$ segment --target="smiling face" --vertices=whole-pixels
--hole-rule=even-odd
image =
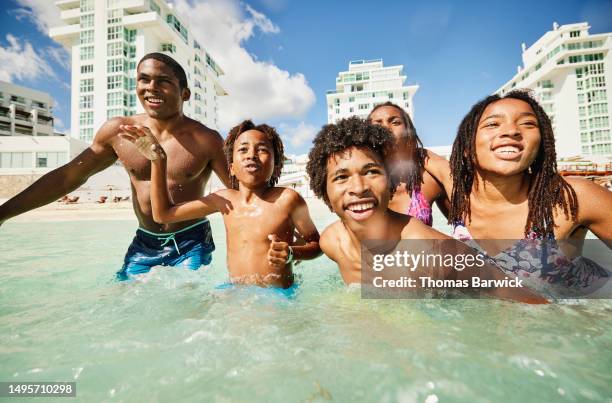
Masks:
[[[327,164],[326,192],[331,207],[341,220],[350,225],[365,225],[372,217],[386,213],[390,197],[390,183],[382,161],[378,154],[367,148],[360,148],[352,147],[329,157]]]
[[[245,186],[249,188],[254,188],[266,185],[272,176],[275,168],[273,146],[264,133],[257,130],[247,130],[239,135],[235,141],[233,147],[232,162],[230,165],[230,174],[236,177],[241,186]]]
[[[147,115],[160,120],[171,118],[182,111],[182,105],[184,101],[188,100],[190,94],[187,88],[180,89],[179,81],[169,66],[155,59],[146,59],[139,64],[137,71],[137,80],[136,91],[139,99],[144,108]]]
[[[370,114],[369,119],[372,124],[383,126],[389,130],[393,135],[396,141],[407,136],[408,132],[407,128],[402,116],[402,112],[393,106],[381,106],[376,109]]]
[[[488,172],[504,176],[510,176],[527,171],[537,156],[541,141],[541,137],[538,120],[532,108],[527,102],[511,98],[507,98],[490,103],[484,110],[478,124],[475,141],[477,166],[480,171]]]

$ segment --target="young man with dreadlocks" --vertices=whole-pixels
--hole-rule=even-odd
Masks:
[[[408,113],[397,105],[391,102],[387,102],[374,107],[368,116],[368,121],[373,124],[383,126],[391,132],[395,140],[394,151],[389,159],[390,174],[399,178],[399,183],[389,204],[390,209],[403,214],[407,214],[417,218],[431,227],[433,221],[431,206],[435,200],[439,207],[446,215],[449,207],[449,201],[442,184],[424,169],[427,159],[438,157],[433,153],[430,157],[423,147]]]
[[[230,172],[231,188],[222,190],[202,198],[175,204],[171,202],[166,183],[166,155],[162,147],[145,127],[135,126],[125,126],[123,137],[137,144],[147,144],[140,149],[143,155],[151,160],[151,189],[153,216],[156,221],[165,224],[200,218],[216,212],[222,213],[227,235],[227,263],[231,282],[275,287],[287,289],[293,285],[292,260],[313,259],[320,255],[318,232],[311,219],[304,199],[292,189],[275,186],[280,176],[284,158],[282,141],[275,129],[265,124],[255,125],[250,120],[246,120],[231,130],[225,142],[224,149]],[[302,245],[292,245],[295,228],[306,243]]]
[[[557,171],[554,133],[550,120],[541,106],[525,91],[515,90],[502,97],[494,94],[475,104],[460,124],[451,155],[450,166],[435,162],[429,167],[440,180],[450,173],[452,184],[447,179],[445,186],[452,198],[448,221],[454,225],[454,237],[461,239],[495,239],[583,240],[588,230],[612,247],[612,193],[602,187],[582,179],[561,177]],[[506,271],[528,276],[536,271],[536,267],[518,256],[522,252],[516,249],[516,263]],[[586,286],[597,276],[607,276],[603,271],[587,274],[588,279],[579,282]]]

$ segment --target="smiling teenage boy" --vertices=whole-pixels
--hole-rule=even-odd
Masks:
[[[393,139],[388,130],[378,125],[374,125],[358,118],[352,117],[323,127],[314,140],[314,145],[309,154],[307,169],[312,189],[340,219],[326,228],[321,236],[320,245],[323,252],[338,264],[343,280],[348,284],[361,282],[361,242],[365,240],[436,239],[450,239],[448,237],[408,215],[397,213],[387,207],[397,185],[388,174],[387,160],[392,151]]]
[[[132,116],[115,117],[102,125],[89,148],[67,164],[48,173],[22,192],[0,206],[0,224],[10,218],[49,203],[74,190],[86,182],[88,178],[119,160],[129,174],[132,191],[133,208],[139,223],[139,227],[124,259],[124,264],[117,277],[124,280],[134,274],[146,273],[154,266],[159,265],[184,267],[194,270],[210,262],[214,245],[209,223],[204,220],[193,220],[172,224],[158,224],[153,219],[151,207],[150,184],[150,162],[140,154],[135,146],[119,137],[120,125],[140,125],[147,126],[167,152],[171,161],[168,167],[169,188],[173,200],[180,202],[194,199],[201,196],[213,170],[225,184],[229,185],[228,170],[222,151],[223,141],[219,134],[196,121],[185,116],[182,111],[183,103],[190,98],[185,71],[173,58],[161,53],[151,53],[144,56],[137,66],[136,92],[145,113]]]

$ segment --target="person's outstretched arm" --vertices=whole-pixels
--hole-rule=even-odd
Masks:
[[[44,175],[27,188],[0,206],[0,224],[8,219],[52,202],[76,189],[87,181],[90,176],[110,166],[118,159],[109,141],[115,136],[119,123],[118,119],[114,119],[104,124],[97,133],[91,145],[74,159],[66,164]]]
[[[148,128],[140,125],[122,125],[120,137],[130,141],[135,144],[137,148],[145,157],[151,161],[151,199],[153,220],[163,224],[184,221],[203,217],[218,211],[222,211],[228,201],[222,197],[214,193],[199,199],[178,204],[173,204],[168,191],[166,173],[167,157],[165,152]]]

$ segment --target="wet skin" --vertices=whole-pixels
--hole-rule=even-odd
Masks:
[[[162,147],[152,138],[152,146],[160,156],[152,161],[152,193],[153,217],[160,222],[174,222],[198,218],[221,211],[226,229],[227,249],[227,263],[231,281],[235,283],[252,284],[285,288],[293,285],[292,264],[286,264],[295,228],[305,240],[305,245],[292,246],[294,259],[299,260],[316,258],[320,253],[318,242],[319,235],[309,215],[306,204],[299,194],[291,189],[268,186],[275,169],[272,145],[264,134],[256,130],[248,130],[238,136],[233,146],[233,160],[229,170],[238,180],[240,189],[224,189],[205,197],[181,203],[171,203],[166,186],[166,156]],[[136,142],[139,137],[148,136],[146,128],[134,127],[124,127],[126,141]]]
[[[321,237],[321,248],[325,254],[338,264],[342,278],[348,284],[361,282],[361,241],[371,239],[397,240],[402,239],[441,239],[449,238],[417,220],[389,209],[389,180],[382,161],[378,155],[370,149],[353,147],[329,158],[327,164],[327,179],[326,190],[331,207],[340,219],[326,228]]]
[[[524,238],[524,229],[529,211],[528,200],[529,185],[532,179],[528,171],[529,166],[536,158],[541,141],[541,136],[539,123],[530,105],[522,100],[507,98],[489,104],[484,110],[477,127],[475,140],[478,187],[475,183],[470,196],[471,212],[471,220],[465,223],[472,237],[479,239],[504,239],[508,240]],[[589,229],[602,240],[612,239],[612,221],[609,213],[612,209],[612,193],[592,182],[577,178],[564,178],[576,191],[579,206],[578,220],[574,221],[567,217],[560,209],[555,209],[553,217],[556,226],[554,232],[556,239],[583,239]],[[452,182],[449,177],[450,167],[438,160],[429,161],[431,171],[443,182],[447,192],[452,192]]]
[[[69,163],[47,174],[27,189],[0,207],[0,223],[6,219],[55,200],[79,187],[90,176],[104,169],[119,160],[127,170],[131,182],[133,206],[141,228],[154,232],[172,232],[191,225],[194,221],[160,225],[153,220],[151,207],[150,186],[151,164],[130,142],[120,138],[121,125],[140,125],[148,127],[169,155],[168,174],[171,197],[178,203],[200,197],[213,169],[225,185],[229,184],[227,167],[222,151],[222,138],[214,131],[182,114],[182,103],[189,98],[189,89],[181,88],[173,72],[168,66],[154,59],[147,59],[138,65],[136,93],[146,113],[133,116],[113,118],[105,123],[97,133],[91,146]]]

